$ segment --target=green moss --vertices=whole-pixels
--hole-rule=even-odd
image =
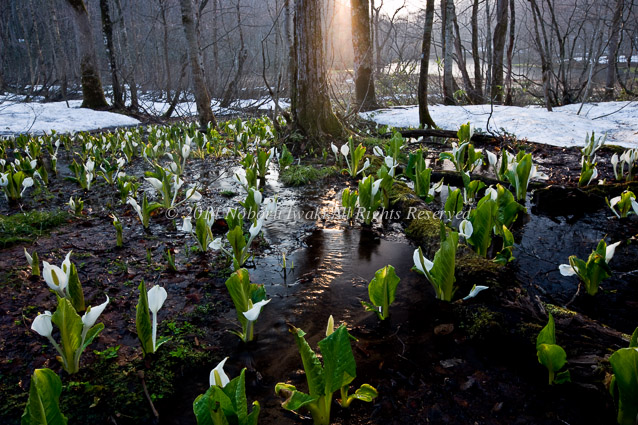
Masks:
[[[33,211],[6,216],[0,214],[0,247],[3,248],[19,243],[30,242],[45,234],[50,230],[65,222],[70,216],[67,212],[60,210],[52,211]]]
[[[430,211],[424,210],[420,210],[415,214],[415,218],[411,220],[405,231],[406,235],[411,239],[420,244],[430,243],[434,241],[438,241],[440,237],[440,220],[434,217]]]
[[[326,177],[336,174],[337,170],[333,167],[323,167],[319,168],[309,165],[291,165],[281,172],[280,179],[286,186],[301,186]]]
[[[464,278],[464,277],[476,279],[477,277],[481,278],[482,284],[487,284],[487,286],[498,285],[496,277],[500,270],[502,270],[502,266],[488,259],[479,256],[468,248],[459,248],[459,252],[457,252],[456,265],[456,273],[459,278]]]
[[[501,323],[503,323],[503,318],[501,314],[493,311],[483,306],[479,306],[478,308],[466,312],[465,317],[461,323],[461,328],[465,329],[471,339],[484,340],[488,340],[493,337],[497,337],[502,332]]]
[[[554,304],[545,303],[544,306],[546,310],[550,313],[556,318],[569,318],[573,317],[577,315],[577,313],[573,311],[560,306],[552,305]]]

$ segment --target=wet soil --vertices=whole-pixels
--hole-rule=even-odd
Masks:
[[[549,178],[538,187],[561,183],[566,189],[527,199],[528,215],[521,217],[514,227],[517,260],[501,270],[498,284],[466,303],[439,303],[426,279],[411,271],[414,245],[403,233],[404,221],[377,222],[371,230],[353,226],[328,214],[317,217],[315,211],[330,213],[337,205],[340,190],[353,182],[341,175],[298,189],[285,188],[277,181],[275,168],[267,181],[264,196],[279,195],[280,219],[267,222],[263,237],[253,246],[257,254],[249,266],[252,282],[263,283],[272,302],[264,309],[256,325],[256,341],[244,345],[230,331],[238,328],[234,309],[224,283],[230,272],[228,261],[212,252],[202,255],[191,250],[193,239],[177,229],[188,208],[156,214],[147,233],[128,207],[119,206],[112,189],[100,182],[85,198],[89,212],[29,244],[15,245],[0,251],[0,311],[0,423],[17,424],[27,397],[29,378],[34,368],[51,367],[63,380],[62,408],[72,423],[121,424],[195,424],[191,402],[208,387],[208,373],[223,357],[230,357],[225,371],[232,377],[247,367],[247,398],[261,403],[260,424],[312,423],[282,409],[273,388],[277,382],[289,382],[306,389],[302,365],[288,325],[303,328],[312,347],[323,337],[329,314],[339,323],[346,323],[352,335],[358,375],[352,385],[372,384],[381,394],[373,403],[354,403],[348,410],[333,405],[333,424],[395,423],[568,424],[615,424],[615,409],[603,383],[608,369],[604,358],[624,344],[620,333],[631,333],[636,325],[638,219],[617,220],[604,207],[551,209],[575,192],[579,170],[578,151],[527,144]],[[29,278],[23,248],[39,252],[41,259],[58,265],[71,249],[89,305],[101,304],[106,293],[112,300],[101,318],[107,328],[82,357],[82,372],[72,377],[62,371],[45,339],[29,330],[36,313],[55,309],[55,300],[42,280]],[[567,305],[577,290],[577,279],[560,276],[557,267],[574,254],[585,259],[604,235],[610,241],[624,240],[611,263],[614,273],[594,299],[581,293],[569,307],[576,316],[557,314],[557,340],[567,351],[573,383],[549,387],[546,370],[536,361],[534,338],[546,320],[544,307]],[[156,355],[143,360],[135,332],[137,286],[141,280],[166,287],[169,296],[160,314],[160,334],[173,337]],[[233,162],[190,159],[186,181],[202,183],[203,206],[224,210],[242,198],[241,189],[231,181]],[[401,279],[389,320],[382,322],[359,303],[367,298],[367,285],[376,270],[388,264],[393,265]],[[62,208],[70,195],[82,192],[61,178],[52,178],[48,193],[24,202],[23,210]],[[125,248],[115,249],[115,234],[108,215],[113,208],[124,224]],[[464,296],[474,284],[483,284],[479,273],[458,278],[459,294]],[[165,250],[175,251],[178,272],[166,271]],[[432,166],[447,168],[435,161],[444,146],[429,144]],[[15,213],[20,208],[0,202],[0,213]],[[126,173],[139,175],[144,164],[134,163]],[[282,252],[293,267],[282,271]],[[612,172],[599,164],[602,178]],[[239,195],[224,197],[221,192],[230,190]],[[108,349],[120,346],[113,356]]]

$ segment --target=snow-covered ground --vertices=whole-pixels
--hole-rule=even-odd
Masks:
[[[16,96],[6,97],[0,96],[0,136],[8,136],[23,133],[41,134],[53,130],[57,132],[75,132],[127,126],[141,124],[136,119],[120,114],[80,108],[82,102],[78,100],[69,101],[69,107],[63,102],[52,102],[46,103],[32,102],[22,103],[23,96]],[[260,99],[235,100],[229,108],[220,108],[218,100],[213,100],[212,104],[213,110],[217,115],[226,115],[236,113],[244,109],[257,109],[266,111],[274,109],[274,101],[268,97]],[[169,103],[152,101],[150,98],[142,96],[139,101],[143,109],[149,114],[160,116],[169,108]],[[196,106],[194,100],[177,104],[174,116],[183,117],[191,117],[197,115]],[[280,107],[287,108],[291,105],[288,102],[280,100]]]
[[[50,133],[52,129],[58,132],[65,132],[84,131],[123,126],[138,125],[139,121],[133,118],[120,114],[102,111],[96,111],[80,107],[82,101],[78,100],[69,101],[69,107],[63,102],[37,103],[38,102],[23,103],[8,101],[0,103],[0,136],[13,135],[23,133],[31,133],[35,134]]]
[[[537,106],[520,107],[495,105],[492,114],[490,105],[456,106],[433,105],[429,107],[431,115],[437,126],[446,130],[457,130],[463,124],[469,122],[477,129],[499,133],[506,132],[515,135],[520,139],[526,139],[533,142],[566,147],[584,145],[586,135],[594,132],[598,137],[607,134],[607,143],[633,148],[638,147],[638,102],[601,102],[584,105],[580,115],[576,115],[581,104],[570,105],[554,108],[554,112],[549,112],[544,108]],[[380,124],[396,127],[419,127],[418,106],[406,106],[361,113],[362,118],[370,119]]]

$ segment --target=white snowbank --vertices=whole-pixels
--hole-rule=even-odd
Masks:
[[[69,101],[69,107],[63,102],[37,103],[18,103],[10,101],[3,102],[0,98],[0,135],[13,135],[23,133],[31,133],[35,134],[50,133],[52,129],[58,132],[76,132],[123,126],[138,125],[139,121],[133,118],[120,114],[103,111],[97,111],[79,107],[83,103],[79,100]]]
[[[638,147],[638,102],[602,102],[584,105],[580,115],[576,115],[580,104],[554,108],[554,112],[549,112],[544,108],[537,106],[520,107],[495,105],[493,113],[490,119],[490,105],[455,106],[433,105],[429,107],[431,115],[437,126],[446,130],[458,130],[461,124],[469,122],[476,128],[486,132],[489,118],[489,130],[496,133],[506,132],[515,135],[520,139],[527,139],[533,142],[567,147],[584,145],[586,134],[594,132],[598,137],[607,134],[607,143],[633,148]],[[408,106],[367,112],[359,114],[364,118],[373,120],[379,124],[397,127],[419,127],[418,106]]]

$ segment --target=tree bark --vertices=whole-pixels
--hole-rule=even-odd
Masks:
[[[200,126],[205,127],[210,123],[216,127],[216,120],[211,107],[211,99],[205,81],[198,40],[196,27],[193,18],[192,0],[180,0],[180,6],[182,17],[182,22],[187,43],[188,56],[189,56],[194,86],[194,92],[199,118]]]
[[[294,32],[294,53],[296,60],[296,67],[293,79],[295,83],[293,91],[293,125],[315,143],[326,145],[328,141],[325,136],[340,138],[344,135],[344,129],[342,124],[333,112],[329,96],[329,90],[324,61],[324,52],[323,48],[321,0],[296,0],[295,5]]]
[[[453,76],[453,52],[454,46],[453,23],[452,17],[454,5],[452,0],[441,0],[442,18],[443,25],[442,28],[442,53],[444,65],[443,90],[444,104],[448,105],[452,105],[456,104],[454,97],[455,87],[455,82]]]
[[[78,35],[77,44],[81,59],[80,65],[82,92],[83,90],[83,98],[82,107],[93,109],[104,109],[109,106],[106,101],[100,77],[92,34],[92,29],[87,8],[83,0],[66,0],[71,7],[78,30]]]
[[[451,10],[452,16],[452,20],[455,34],[454,43],[457,59],[457,63],[462,77],[466,92],[466,96],[471,104],[478,104],[480,101],[480,97],[476,94],[474,86],[470,78],[466,65],[465,57],[461,40],[460,28],[459,26],[453,2],[452,4]]]
[[[491,91],[490,95],[493,102],[499,103],[503,103],[504,83],[504,58],[505,44],[507,32],[508,20],[508,0],[497,0],[496,16],[497,22],[494,30],[493,43],[492,78]]]
[[[624,0],[616,0],[615,8],[610,30],[609,43],[609,52],[607,56],[607,69],[605,93],[605,98],[608,100],[612,100],[614,96],[614,88],[616,81],[616,71],[619,47],[619,42],[622,20],[624,5]]]
[[[67,88],[68,90],[68,75],[69,63],[67,54],[63,46],[57,16],[56,8],[53,0],[48,1],[52,23],[51,28],[54,38],[54,43],[53,50],[55,54],[54,59],[56,68],[60,74],[56,77],[61,80],[61,93],[64,100],[68,103]]]
[[[515,41],[515,0],[510,0],[509,6],[510,12],[510,20],[509,41],[507,53],[507,73],[505,79],[506,94],[505,101],[505,105],[512,105],[513,100],[512,97],[512,84],[513,62],[513,52]]]
[[[119,0],[115,0],[117,12],[120,22],[120,32],[122,37],[123,49],[125,53],[124,55],[130,68],[129,72],[124,75],[124,81],[129,83],[131,101],[130,108],[133,111],[139,111],[139,104],[137,92],[137,87],[135,75],[135,61],[132,57],[136,56],[132,50],[129,42],[128,33],[124,16],[122,12],[121,1]]]
[[[104,36],[104,41],[108,58],[111,73],[113,97],[113,105],[120,110],[125,108],[123,97],[122,89],[120,85],[118,73],[119,73],[118,67],[115,55],[113,40],[113,27],[110,13],[109,0],[100,0],[100,6],[102,29]]]
[[[239,34],[240,48],[237,59],[237,69],[234,78],[229,83],[223,95],[220,105],[221,107],[228,108],[235,97],[237,92],[237,87],[243,74],[244,65],[248,55],[245,44],[241,18],[240,5],[240,0],[237,0],[236,7],[237,26]]]
[[[530,0],[534,25],[535,42],[537,46],[541,60],[542,76],[543,91],[546,108],[550,112],[553,110],[550,95],[550,80],[551,66],[549,61],[551,59],[544,25],[542,21],[542,16],[536,0]],[[543,37],[541,40],[539,29],[539,25],[543,33]]]
[[[422,45],[421,62],[418,91],[419,115],[420,126],[424,128],[435,128],[436,126],[428,110],[428,98],[429,62],[433,24],[435,0],[427,0],[426,4],[426,8],[423,40]]]
[[[479,104],[483,102],[483,89],[482,66],[480,57],[479,44],[478,9],[479,11],[479,0],[474,0],[472,5],[471,24],[471,43],[472,55],[474,66],[474,85]]]
[[[356,108],[360,111],[364,111],[378,108],[375,90],[373,70],[373,53],[371,41],[370,15],[369,10],[370,5],[368,0],[351,0],[352,37],[354,56],[355,90]]]

